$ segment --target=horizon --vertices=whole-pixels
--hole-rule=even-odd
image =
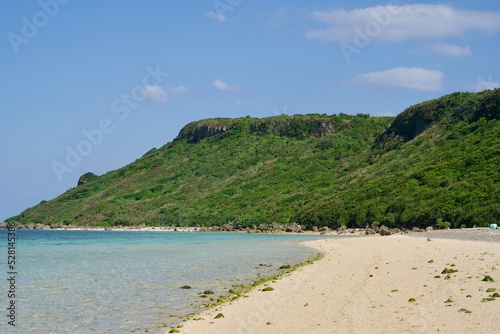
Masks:
[[[4,60],[0,67],[6,78],[0,86],[5,97],[0,101],[4,123],[2,153],[7,158],[0,174],[4,189],[0,214],[4,220],[44,200],[49,200],[76,186],[80,176],[88,172],[101,175],[131,163],[153,148],[163,146],[175,138],[183,126],[190,122],[209,118],[268,117],[284,114],[368,114],[372,116],[395,116],[412,105],[456,92],[476,92],[500,87],[500,74],[497,63],[500,22],[500,3],[491,1],[477,2],[465,0],[444,3],[433,1],[344,1],[303,4],[297,1],[278,1],[272,4],[253,3],[244,1],[183,2],[167,3],[157,0],[140,3],[129,1],[114,3],[84,3],[67,0],[30,1],[1,3],[0,31],[3,36],[0,54]],[[67,165],[66,157],[72,150],[85,153]]]

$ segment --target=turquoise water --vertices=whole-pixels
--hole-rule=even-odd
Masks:
[[[17,235],[17,266],[16,299],[17,309],[16,330],[7,325],[6,310],[2,313],[0,333],[119,333],[142,332],[159,333],[169,326],[179,321],[179,317],[200,310],[201,303],[208,301],[199,297],[198,293],[208,289],[215,291],[216,295],[226,293],[234,284],[247,284],[257,279],[258,275],[269,276],[277,272],[279,265],[304,261],[315,254],[314,250],[295,244],[301,241],[316,239],[320,236],[288,235],[267,235],[235,233],[143,232],[105,231],[38,231],[18,230]],[[2,276],[7,277],[7,267],[6,230],[2,230],[0,235],[2,242]],[[1,279],[2,310],[8,307],[6,297],[8,289],[6,279]],[[179,289],[184,285],[189,285],[193,288],[189,290]],[[259,263],[272,264],[272,268],[260,266]]]

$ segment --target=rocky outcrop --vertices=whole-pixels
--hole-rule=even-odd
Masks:
[[[302,231],[302,227],[296,223],[292,223],[284,226],[285,232],[293,233],[297,233]]]
[[[84,174],[79,178],[77,185],[78,186],[82,185],[97,178],[98,176],[93,173],[89,172]]]
[[[249,117],[236,119],[222,118],[209,119],[187,124],[179,133],[176,140],[186,140],[191,143],[197,143],[206,138],[221,134],[236,128],[241,133],[249,132],[253,134],[262,135],[266,134],[291,137],[298,139],[303,139],[311,137],[323,137],[328,136],[336,132],[336,124],[331,116],[311,115],[298,115],[290,116],[284,115],[282,116],[258,119]]]
[[[421,134],[431,126],[443,120],[450,123],[454,123],[464,121],[475,122],[483,117],[489,120],[494,119],[500,119],[500,89],[489,90],[479,93],[455,93],[436,99],[417,104],[408,108],[398,115],[389,128],[377,137],[375,143],[377,145],[382,144],[389,139],[390,141],[405,142],[412,140]]]
[[[265,119],[254,121],[250,126],[251,133],[270,134],[281,136],[286,136],[301,139],[309,137],[322,137],[330,135],[336,131],[333,123],[325,117],[325,119],[308,117],[291,117],[289,118]]]
[[[221,119],[214,119],[204,120],[196,122],[192,122],[183,127],[177,136],[176,140],[186,140],[191,143],[197,143],[206,138],[214,136],[223,133],[227,131],[231,128],[235,121],[231,119],[219,118]]]
[[[220,125],[211,127],[207,125],[203,125],[201,126],[196,128],[192,134],[191,135],[191,142],[197,143],[203,139],[214,136],[218,134],[223,133],[227,131],[227,127]]]

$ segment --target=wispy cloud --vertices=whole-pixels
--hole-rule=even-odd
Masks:
[[[216,13],[212,11],[211,11],[203,13],[205,16],[214,20],[217,22],[221,23],[225,23],[227,21],[227,17],[221,13]]]
[[[299,9],[290,7],[285,7],[267,13],[265,15],[266,23],[269,27],[274,28],[281,28],[289,23],[298,24],[303,21],[305,16],[307,16],[307,12],[303,9]]]
[[[498,88],[500,88],[500,82],[484,81],[479,81],[469,86],[468,89],[470,91],[476,92],[480,92],[486,90],[492,90]]]
[[[470,32],[493,33],[500,30],[500,12],[460,9],[445,5],[412,4],[400,6],[391,5],[370,7],[348,11],[341,9],[337,9],[321,11],[313,11],[310,16],[312,20],[320,24],[326,25],[326,27],[310,30],[307,34],[307,38],[330,42],[351,42],[362,33],[367,34],[372,41],[393,42],[400,42],[412,39],[436,39],[454,36],[460,36]]]
[[[442,55],[453,57],[463,57],[470,56],[472,53],[469,47],[468,46],[462,47],[455,45],[443,43],[438,43],[440,44],[434,44],[432,47],[433,50]]]
[[[169,87],[165,89],[158,85],[150,85],[145,87],[146,98],[155,103],[161,104],[169,102],[170,95],[183,95],[187,93],[188,89],[184,86]]]
[[[239,91],[238,87],[234,86],[232,86],[223,81],[219,79],[217,79],[212,82],[213,86],[219,90],[229,92],[238,93]]]
[[[150,100],[156,103],[164,103],[168,102],[168,94],[161,86],[155,85],[149,85],[145,87],[146,97]]]
[[[380,87],[398,87],[412,90],[429,91],[437,91],[441,90],[444,76],[443,72],[435,70],[431,70],[423,68],[414,68],[399,67],[384,71],[372,72],[360,75],[345,83],[359,86]]]
[[[183,95],[187,93],[188,91],[186,87],[181,85],[180,86],[174,87],[169,87],[167,90],[169,93],[177,95]]]

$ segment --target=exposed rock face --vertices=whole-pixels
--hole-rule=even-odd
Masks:
[[[196,122],[192,122],[183,127],[177,136],[176,140],[182,140],[184,139],[192,143],[197,143],[203,139],[217,135],[225,132],[229,130],[235,124],[235,120],[222,118],[218,119],[205,120]]]
[[[192,143],[198,143],[203,139],[227,132],[233,129],[237,129],[244,132],[247,131],[253,134],[271,134],[279,136],[286,136],[301,139],[309,137],[322,137],[332,135],[336,130],[336,126],[332,120],[326,116],[314,115],[296,115],[294,116],[285,116],[278,118],[265,118],[261,119],[245,118],[234,119],[222,118],[204,120],[187,124],[180,132],[176,139],[180,140],[184,139]]]
[[[325,121],[310,119],[303,119],[291,118],[285,121],[281,120],[258,120],[250,125],[250,131],[254,133],[275,134],[273,135],[296,137],[304,137],[304,135],[312,137],[321,137],[330,135],[334,133],[334,127],[331,122],[324,120]],[[303,134],[301,127],[307,128],[306,132]]]
[[[197,127],[194,131],[192,135],[192,140],[194,143],[198,143],[200,141],[205,138],[211,137],[218,134],[223,133],[227,131],[227,127],[221,125],[210,127],[207,125],[202,125],[204,126]]]

